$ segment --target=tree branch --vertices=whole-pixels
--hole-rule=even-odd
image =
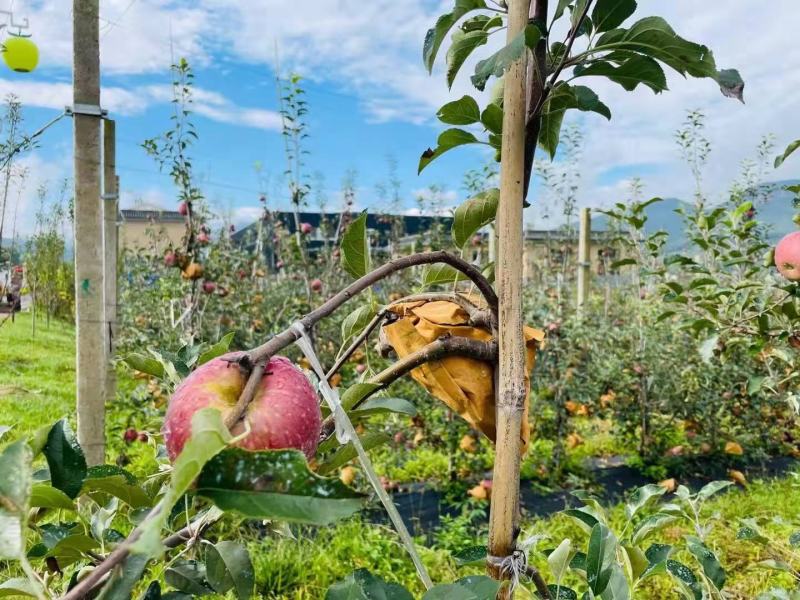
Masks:
[[[331,314],[345,303],[361,292],[395,272],[419,265],[443,263],[451,266],[471,279],[484,297],[496,323],[498,301],[494,289],[478,268],[457,256],[444,251],[435,251],[401,257],[384,264],[349,285],[313,311],[305,316],[300,321],[306,331],[311,331],[318,322]],[[246,354],[251,364],[256,365],[265,363],[275,354],[299,339],[299,332],[293,328],[288,328],[263,344]],[[253,398],[258,387],[263,370],[255,378],[256,372],[254,368],[238,401],[226,420],[226,425],[232,426],[241,419]]]
[[[386,369],[371,378],[367,383],[376,384],[380,386],[364,396],[350,410],[355,409],[375,393],[384,389],[401,377],[423,364],[442,359],[449,356],[461,356],[494,363],[497,358],[497,345],[495,341],[486,342],[458,336],[439,337],[440,338],[395,362]],[[335,428],[333,415],[329,415],[322,424],[320,439],[324,440],[332,434]]]
[[[372,332],[386,317],[386,309],[384,308],[378,312],[364,329],[356,338],[351,345],[336,361],[326,375],[326,378],[329,382],[331,378],[352,355],[355,351],[368,337]]]

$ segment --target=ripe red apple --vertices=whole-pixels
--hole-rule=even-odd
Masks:
[[[164,258],[164,262],[165,266],[170,267],[174,267],[177,263],[177,256],[174,252],[170,251],[165,254]]]
[[[800,281],[800,231],[795,231],[782,238],[778,243],[775,249],[774,261],[777,268],[782,276],[791,281]]]
[[[209,294],[213,293],[216,289],[216,283],[208,280],[203,282],[202,288],[205,293]]]
[[[314,279],[309,284],[312,291],[317,292],[321,292],[323,287],[323,282],[319,279]]]
[[[310,234],[313,230],[313,226],[310,223],[304,222],[300,224],[300,230],[302,234],[306,235]]]
[[[198,234],[197,239],[198,243],[203,244],[207,244],[210,242],[210,238],[209,234],[204,231],[203,231]]]
[[[360,363],[356,365],[355,369],[358,374],[361,374],[365,372],[367,368],[365,364],[361,363]]]
[[[188,204],[185,202],[181,202],[178,207],[178,211],[180,214],[184,216],[188,215]]]
[[[244,417],[249,425],[250,433],[236,445],[248,450],[294,448],[303,451],[310,460],[315,455],[321,428],[321,416],[316,393],[305,375],[285,357],[277,356],[270,359],[260,386]],[[207,362],[190,374],[178,387],[170,398],[162,430],[169,457],[174,461],[190,436],[192,415],[198,410],[209,407],[219,409],[224,418],[233,409],[247,381],[235,362],[242,353],[230,353]],[[244,418],[232,430],[233,435],[239,435],[245,431]]]
[[[123,438],[125,442],[129,444],[137,440],[139,433],[133,428],[128,428],[124,433]]]

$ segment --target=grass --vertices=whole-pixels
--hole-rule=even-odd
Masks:
[[[255,570],[258,596],[268,599],[307,600],[322,598],[327,587],[357,568],[365,567],[388,580],[399,582],[421,595],[422,590],[412,567],[392,530],[354,518],[327,529],[294,528],[296,539],[274,534],[258,534],[252,524],[242,524],[231,517],[208,533],[226,539],[242,539],[250,548]],[[23,314],[0,328],[0,424],[14,426],[15,438],[66,415],[74,423],[74,334],[72,326],[53,321],[48,329],[37,323],[36,336],[31,337],[31,316]],[[791,533],[800,529],[797,508],[800,503],[800,482],[792,477],[780,480],[754,482],[746,489],[739,489],[716,497],[704,507],[704,518],[713,525],[707,543],[720,557],[728,573],[727,597],[733,600],[751,599],[774,586],[791,584],[788,575],[752,568],[756,562],[770,558],[760,546],[735,539],[740,520],[749,517],[767,519],[766,529],[777,539],[786,541]],[[448,520],[432,537],[433,543],[421,548],[422,557],[435,581],[451,581],[457,577],[481,572],[481,568],[456,568],[449,552],[468,545],[485,543],[485,528],[464,517]],[[132,409],[128,399],[135,383],[122,371],[119,403],[109,411],[109,430],[113,456],[118,449],[134,455],[138,473],[152,472],[154,448],[151,444],[125,448],[116,435],[133,419],[145,421],[146,415]],[[522,536],[544,532],[548,537],[547,545],[556,546],[565,536],[584,548],[588,537],[568,517],[557,515],[544,519],[524,521]],[[439,457],[409,451],[406,463],[395,475],[416,476],[429,470],[442,471]],[[657,577],[636,598],[656,599],[677,597],[666,577]],[[578,449],[581,459],[600,450],[597,439],[608,435],[605,430],[585,430],[586,443]],[[693,531],[679,523],[653,537],[652,542],[672,543]],[[626,519],[620,504],[609,511],[612,530],[621,531]],[[523,599],[533,597],[523,590],[516,597]],[[678,556],[691,565],[692,557]],[[800,558],[796,554],[792,559],[796,568]],[[541,571],[547,572],[546,564],[540,560]]]
[[[74,408],[75,394],[74,326],[53,319],[47,328],[42,320],[37,320],[35,335],[32,335],[32,319],[30,313],[19,313],[13,323],[9,320],[0,327],[0,424],[13,427],[16,432],[22,434],[31,432],[66,415],[75,426]]]

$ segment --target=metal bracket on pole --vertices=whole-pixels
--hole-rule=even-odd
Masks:
[[[102,108],[98,105],[76,103],[72,106],[65,107],[65,113],[69,116],[79,115],[90,116],[95,116],[103,118],[107,118],[108,114],[108,110]]]

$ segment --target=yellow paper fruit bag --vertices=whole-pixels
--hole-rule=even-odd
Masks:
[[[424,364],[411,371],[411,376],[428,391],[494,442],[496,437],[493,365],[473,358],[453,356]],[[454,302],[439,300],[401,303],[390,306],[389,310],[400,318],[382,328],[386,339],[400,358],[419,350],[444,335],[458,336],[483,341],[492,340],[490,331],[469,324],[469,316],[463,308]],[[528,374],[533,370],[537,346],[544,340],[544,331],[525,326],[524,331],[527,350],[526,390],[530,386]],[[522,452],[526,452],[530,434],[530,427],[528,421],[528,399],[526,394],[525,407],[521,432]]]

